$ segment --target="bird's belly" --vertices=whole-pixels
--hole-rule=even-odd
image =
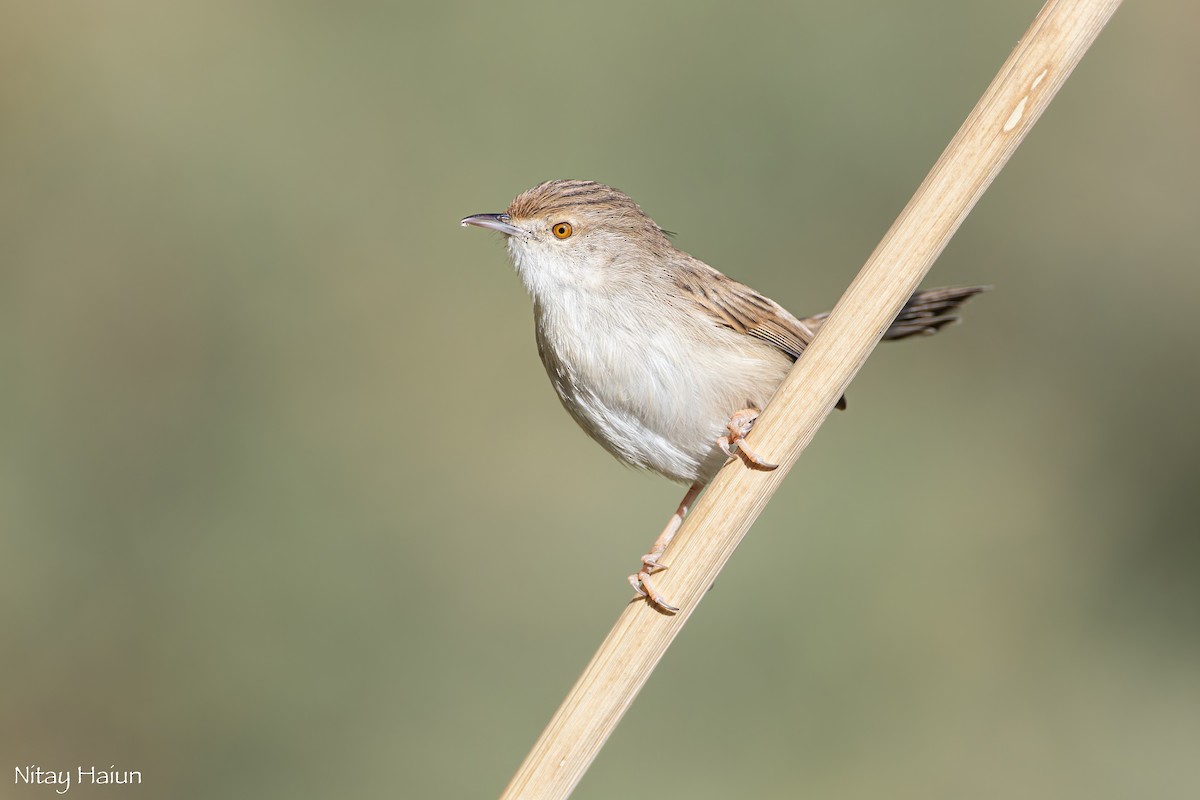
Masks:
[[[717,411],[659,398],[660,387],[651,382],[637,386],[626,386],[619,396],[569,381],[555,381],[555,388],[565,408],[588,434],[619,460],[633,467],[650,470],[682,482],[693,482],[700,473],[702,463],[709,458],[723,429],[723,421],[728,415]]]
[[[696,363],[696,342],[681,342],[667,330],[652,335],[642,330],[633,341],[623,342],[621,336],[588,337],[590,341],[548,341],[539,333],[539,348],[549,376],[562,403],[579,425],[619,461],[686,483],[709,480],[725,459],[715,445],[731,415],[744,407],[763,407],[791,365],[789,359],[764,354],[761,348],[702,347],[703,363]]]

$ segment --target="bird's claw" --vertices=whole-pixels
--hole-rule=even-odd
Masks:
[[[679,611],[679,608],[668,603],[664,598],[654,587],[650,580],[650,572],[644,569],[637,573],[629,576],[628,580],[640,597],[644,598],[653,606],[664,613],[673,614]]]
[[[718,438],[717,443],[718,447],[731,459],[740,456],[748,467],[765,471],[770,471],[778,468],[778,464],[765,461],[746,445],[744,439],[751,429],[760,412],[758,409],[746,408],[733,414],[726,426],[727,433]]]

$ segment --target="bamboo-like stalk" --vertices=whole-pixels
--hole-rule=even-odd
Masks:
[[[661,591],[682,609],[676,616],[663,615],[639,600],[626,608],[502,795],[502,800],[564,798],[570,794],[716,576],[903,305],[981,195],[1023,139],[1119,5],[1121,0],[1049,0],[913,197],[859,273],[758,421],[751,437],[755,452],[782,466],[774,472],[750,471],[735,463],[721,471],[690,513],[663,561],[672,568],[655,579]]]

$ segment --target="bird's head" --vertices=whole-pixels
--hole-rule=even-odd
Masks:
[[[535,298],[546,292],[564,288],[594,288],[610,281],[630,278],[662,261],[674,249],[663,230],[630,198],[620,191],[596,182],[576,180],[553,180],[538,185],[517,196],[503,213],[471,215],[460,222],[464,226],[475,226],[497,231],[505,235],[510,255],[527,288]]]

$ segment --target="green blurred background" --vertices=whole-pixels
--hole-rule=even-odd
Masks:
[[[502,210],[515,193],[548,177],[591,177],[627,190],[684,248],[804,314],[830,307],[908,198],[1039,8],[1039,3],[549,3],[17,2],[0,11],[0,764],[141,769],[141,789],[72,788],[72,796],[193,798],[488,797],[498,794],[631,593],[623,579],[667,517],[683,488],[621,468],[576,429],[551,392],[532,343],[530,307],[496,236],[456,225],[464,214]],[[1195,229],[1200,217],[1198,6],[1181,0],[1124,7],[935,267],[928,284],[992,282],[961,325],[932,340],[880,349],[785,484],[577,791],[576,797],[1180,798],[1200,795],[1200,546],[1197,542],[1200,357]],[[43,797],[51,790],[8,783],[0,796]]]

